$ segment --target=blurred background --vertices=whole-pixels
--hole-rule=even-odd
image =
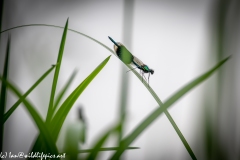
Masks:
[[[198,1],[182,0],[114,1],[107,0],[99,1],[94,0],[68,1],[59,0],[55,1],[8,0],[4,2],[2,22],[2,30],[22,25],[33,24],[50,24],[64,27],[67,18],[69,18],[69,28],[81,32],[94,38],[113,49],[113,44],[107,37],[111,36],[116,42],[121,42],[136,56],[156,72],[150,78],[150,85],[163,102],[180,88],[215,65],[216,63],[231,54],[231,59],[212,77],[191,91],[169,109],[170,113],[198,159],[240,159],[240,118],[239,97],[240,93],[239,52],[239,18],[240,4],[239,0],[204,0]],[[82,106],[87,126],[87,137],[83,148],[90,148],[98,137],[107,129],[118,121],[121,104],[126,107],[126,125],[123,131],[123,137],[127,135],[148,115],[159,105],[134,74],[130,72],[126,73],[127,69],[117,57],[112,56],[109,62],[78,99],[67,118],[57,144],[60,150],[63,148],[65,134],[64,130],[68,124],[77,120],[78,112],[78,105]],[[16,29],[2,34],[1,38],[0,71],[2,75],[5,53],[7,35],[11,34],[11,45],[9,79],[13,82],[24,92],[52,65],[56,63],[58,51],[63,30],[55,28],[34,26]],[[165,115],[161,116],[131,144],[141,149],[125,151],[123,159],[153,160],[160,159],[166,160],[177,159],[192,159]],[[94,70],[98,64],[104,60],[111,53],[100,45],[80,35],[68,31],[57,90],[61,88],[76,68],[78,72],[68,92],[67,95]],[[5,124],[4,143],[3,151],[17,153],[21,151],[27,153],[37,135],[38,130],[22,104],[8,120]],[[27,97],[45,119],[49,101],[53,72]],[[9,91],[7,105],[7,110],[18,100]],[[104,145],[110,147],[117,146],[116,138],[112,138]],[[106,159],[114,152],[101,152],[99,159]]]

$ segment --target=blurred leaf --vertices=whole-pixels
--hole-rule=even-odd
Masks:
[[[107,148],[100,148],[98,149],[99,153],[101,151],[112,151],[117,150],[120,148],[118,147],[109,147]],[[93,152],[93,149],[87,149],[78,151],[80,153],[86,153]],[[140,149],[139,147],[138,147],[127,147],[126,151],[127,150]]]
[[[214,67],[210,70],[204,74],[200,76],[188,84],[178,91],[172,96],[160,107],[159,107],[155,110],[141,123],[136,128],[132,133],[123,140],[122,141],[120,146],[116,153],[115,153],[111,159],[119,159],[121,155],[124,151],[145,129],[169,107],[184,95],[189,91],[205,80],[211,75],[222,65],[230,58],[228,57],[220,62]],[[196,159],[197,158],[193,155],[191,155],[192,159]]]
[[[41,152],[46,151],[46,144],[44,143],[44,139],[41,135],[40,132],[35,141],[36,142],[33,141],[31,148],[29,152],[30,153]],[[34,160],[34,158],[30,158],[32,157],[28,158],[30,160]]]
[[[52,86],[50,99],[49,104],[47,116],[46,121],[46,123],[49,123],[51,119],[54,112],[54,108],[53,104],[54,102],[55,94],[58,78],[61,65],[63,53],[64,51],[65,43],[67,34],[68,26],[68,18],[67,20],[64,28],[64,32],[63,33],[61,42],[58,55],[57,61],[56,65],[57,64],[54,75],[53,80]]]
[[[69,159],[73,160],[77,159],[78,155],[79,145],[80,140],[82,136],[81,134],[84,133],[85,135],[85,124],[81,123],[77,122],[68,124],[68,126],[65,141],[65,146],[64,144],[65,151],[67,154],[69,158]]]
[[[24,97],[22,97],[7,111],[8,112],[4,114],[4,124],[6,121],[14,111],[19,105],[22,101],[22,99],[25,99],[31,92],[31,90],[32,92],[34,88],[35,89],[44,78],[54,69],[55,65],[53,66],[42,75],[31,87],[23,96]]]
[[[120,126],[121,126],[121,124],[117,124],[117,125],[111,128],[102,135],[96,142],[91,152],[86,159],[88,160],[92,160],[96,159],[98,153],[100,149],[105,142],[112,132],[117,131],[118,131]]]
[[[2,152],[3,146],[3,142],[4,126],[4,118],[3,118],[5,110],[6,105],[7,89],[6,85],[3,82],[1,85],[0,105],[0,152]],[[4,65],[3,76],[2,78],[5,80],[7,80],[9,64],[10,45],[10,37],[8,37],[8,39],[6,53],[5,61]]]
[[[64,87],[62,89],[57,96],[53,109],[53,113],[55,111],[59,103],[63,97],[69,87],[73,80],[76,75],[77,71],[75,70],[72,74],[71,76],[68,80]]]
[[[26,108],[30,114],[37,126],[43,138],[45,143],[48,150],[51,154],[58,154],[58,151],[54,141],[53,140],[49,131],[41,117],[38,113],[34,108],[32,104],[26,99],[21,98],[23,97],[23,96],[17,88],[17,87],[13,85],[13,84],[8,81],[4,80],[3,77],[0,76],[0,80],[13,92],[17,95],[17,97],[22,100]]]
[[[56,142],[59,133],[67,115],[75,102],[84,90],[95,77],[103,68],[109,60],[110,58],[110,56],[108,56],[90,75],[73,91],[63,103],[53,118],[50,124],[54,139]]]
[[[88,160],[92,160],[96,159],[97,155],[99,151],[99,150],[109,136],[111,131],[113,131],[111,130],[109,131],[108,131],[99,139],[95,145],[95,147],[92,147],[95,149],[92,149],[91,153],[89,155],[86,159]]]
[[[85,135],[87,134],[86,131],[87,130],[86,121],[84,117],[85,117],[83,113],[83,109],[80,105],[80,107],[78,107],[78,123],[80,123],[82,127],[80,134],[79,132],[80,138],[80,143],[83,144],[85,143],[86,139],[87,136]]]

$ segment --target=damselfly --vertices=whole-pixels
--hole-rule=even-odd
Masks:
[[[135,65],[137,67],[133,69],[137,69],[136,68],[140,69],[140,74],[146,79],[144,75],[144,73],[148,73],[148,83],[149,85],[149,80],[150,74],[154,74],[154,70],[149,68],[147,65],[146,65],[139,59],[135,56],[130,53],[124,45],[118,42],[115,42],[110,36],[109,38],[114,44],[114,50],[119,58],[121,60],[126,64],[131,64],[131,63]]]

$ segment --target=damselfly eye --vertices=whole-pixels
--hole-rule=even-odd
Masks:
[[[151,69],[150,72],[152,74],[154,74],[154,70]]]

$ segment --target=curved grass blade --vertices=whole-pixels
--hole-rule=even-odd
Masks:
[[[163,111],[166,116],[170,122],[176,132],[181,140],[184,146],[188,152],[189,154],[192,158],[192,159],[196,159],[196,157],[187,141],[181,132],[177,125],[168,111],[169,110],[165,110]],[[142,76],[137,72],[137,71],[133,70],[132,71],[139,79],[145,86],[149,91],[152,95],[155,100],[156,100],[160,107],[164,104],[162,102],[155,92],[148,84],[144,79],[142,82]],[[129,65],[126,65],[131,69],[133,68]]]
[[[51,27],[64,29],[64,27],[54,25],[42,24],[31,24],[27,25],[24,25],[18,26],[4,30],[0,32],[0,34],[1,34],[8,31],[20,28],[27,27],[40,26]],[[68,29],[68,30],[81,35],[90,39],[99,44],[111,52],[114,53],[111,49],[102,43],[91,37],[85,34],[72,29]]]
[[[111,128],[96,141],[96,143],[93,148],[91,152],[86,159],[88,160],[92,160],[96,159],[98,153],[100,149],[107,139],[112,132],[118,131],[120,126],[121,126],[121,124],[117,124],[117,125]]]
[[[169,107],[184,95],[189,91],[205,80],[209,77],[221,66],[230,58],[228,57],[220,62],[214,67],[210,70],[204,74],[200,76],[188,84],[178,91],[172,96],[160,107],[159,107],[155,110],[141,123],[136,128],[133,132],[122,141],[118,151],[115,153],[111,159],[118,159],[124,151],[140,134],[144,130],[157,118]],[[193,155],[190,156],[194,159],[196,159],[196,157],[193,157]]]
[[[30,88],[23,96],[23,97],[20,98],[7,112],[7,113],[4,114],[4,124],[7,120],[19,105],[22,101],[22,99],[25,99],[33,90],[34,89],[36,88],[43,79],[47,77],[47,76],[55,67],[55,65],[54,65],[42,75]]]
[[[62,98],[66,92],[73,80],[76,75],[77,71],[76,70],[72,73],[71,77],[70,77],[65,85],[59,93],[56,98],[56,100],[54,104],[53,111],[53,113],[56,109]]]
[[[3,142],[4,126],[4,118],[3,118],[5,110],[6,105],[7,93],[7,88],[5,84],[3,82],[1,85],[0,105],[0,152],[2,152],[3,146]],[[8,72],[9,62],[10,46],[10,37],[8,37],[6,53],[5,62],[4,64],[3,77],[4,80],[7,80]]]
[[[43,138],[45,143],[48,150],[51,154],[58,154],[58,151],[56,145],[51,136],[50,131],[49,133],[48,129],[40,115],[38,113],[30,102],[26,99],[21,98],[23,97],[23,96],[19,90],[18,90],[16,86],[15,86],[11,83],[10,82],[5,80],[0,76],[0,80],[13,92],[17,95],[18,98],[22,100],[26,108],[30,114],[37,126]]]
[[[194,153],[193,152],[183,135],[178,127],[174,121],[170,114],[166,109],[164,112],[167,117],[175,130],[182,141],[185,147],[188,151],[190,155],[194,155],[193,157],[195,157]],[[131,65],[127,65],[125,64],[139,79],[142,82],[152,95],[159,105],[160,106],[164,105],[163,104],[160,99],[150,86],[149,86],[145,80],[142,80],[142,78],[140,74],[131,67]],[[105,45],[93,38],[80,32],[70,29],[68,30],[71,31],[81,35],[92,40],[105,48],[111,52],[116,56],[115,52]],[[35,26],[43,26],[59,28],[63,28],[63,27],[51,25],[43,24],[32,24],[28,25],[24,25],[15,27],[5,30],[1,32],[0,33],[3,33],[10,30],[24,27]]]
[[[109,60],[111,56],[108,56],[88,77],[73,91],[63,103],[60,107],[56,114],[54,116],[50,124],[52,133],[53,133],[54,141],[56,141],[62,126],[65,120],[65,119],[73,105],[78,98],[84,90],[95,77],[103,68],[107,63]]]
[[[65,43],[67,34],[68,26],[68,19],[67,19],[64,29],[64,31],[62,37],[60,46],[57,60],[56,64],[57,64],[54,75],[53,80],[52,86],[50,99],[49,104],[47,116],[46,121],[46,123],[49,123],[51,119],[54,112],[53,103],[54,103],[55,93],[57,85],[58,78],[61,65],[63,53],[64,51]]]

